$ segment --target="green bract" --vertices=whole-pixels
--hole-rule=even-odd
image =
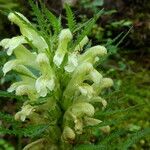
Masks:
[[[7,62],[3,67],[4,76],[5,75],[12,70],[16,71],[20,80],[12,84],[8,90],[10,92],[16,91],[16,95],[26,95],[27,97],[20,111],[15,114],[15,119],[25,122],[27,124],[50,124],[44,135],[41,135],[41,139],[29,144],[24,148],[25,150],[34,149],[43,149],[45,142],[48,149],[60,149],[61,145],[67,144],[71,144],[71,142],[76,140],[76,136],[82,134],[86,126],[93,126],[103,122],[100,120],[93,117],[96,111],[94,107],[94,103],[102,103],[103,107],[98,109],[104,109],[108,103],[104,99],[100,97],[101,92],[103,89],[111,87],[113,85],[113,81],[109,78],[105,78],[94,68],[94,64],[103,56],[107,55],[107,51],[105,47],[98,45],[86,49],[84,48],[89,41],[87,36],[84,37],[79,44],[75,46],[75,48],[70,50],[69,44],[73,39],[73,34],[69,28],[61,30],[58,36],[52,41],[54,45],[52,50],[48,45],[47,41],[35,30],[30,22],[22,14],[18,13],[10,13],[8,17],[10,21],[19,26],[22,35],[8,39],[1,40],[0,44],[6,51],[8,55],[14,55],[15,57]],[[79,53],[84,49],[85,53]],[[59,142],[62,144],[57,144]]]

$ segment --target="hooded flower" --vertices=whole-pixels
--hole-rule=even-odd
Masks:
[[[10,39],[4,39],[0,42],[0,46],[1,46],[5,49],[7,50],[7,54],[10,55],[12,54],[14,49],[15,49],[22,44],[27,43],[24,37],[22,36],[16,36],[18,37],[14,37]]]
[[[67,52],[68,41],[69,42],[70,42],[72,38],[72,34],[70,30],[68,29],[63,29],[60,33],[58,41],[58,47],[55,54],[53,61],[56,65],[58,67],[60,66],[63,60],[65,55]]]
[[[84,83],[82,86],[79,86],[79,90],[83,96],[87,96],[85,97],[90,99],[94,94],[94,91],[92,86],[89,85]]]
[[[74,123],[74,127],[75,133],[80,134],[82,134],[83,130],[83,129],[85,126],[89,126],[92,125],[90,126],[96,125],[102,122],[101,120],[95,119],[91,117],[94,116],[95,111],[93,106],[89,103],[85,102],[78,102],[74,104],[70,107],[69,107],[64,116],[64,120],[67,120],[64,123],[67,125],[70,121],[71,119]],[[72,120],[71,118],[72,116]]]
[[[89,74],[89,79],[91,79],[94,83],[99,84],[102,79],[102,75],[95,69],[93,69]]]
[[[81,55],[79,59],[79,62],[90,62],[88,63],[94,64],[95,62],[95,60],[97,57],[104,56],[107,54],[107,51],[105,47],[104,46],[96,45],[98,46],[94,46],[86,50],[86,52]]]
[[[73,97],[74,99],[75,93],[78,89],[79,91],[79,85],[80,87],[83,83],[85,79],[85,78],[90,72],[93,68],[92,64],[88,63],[81,63],[83,64],[78,65],[76,69],[74,71],[72,75],[72,77],[67,86],[64,92],[63,93],[63,98],[64,102],[63,103],[65,108],[67,108],[70,104],[71,106],[72,101]]]
[[[21,81],[16,82],[11,85],[8,89],[7,91],[10,92],[16,91],[16,95],[20,96],[22,95],[26,95],[30,98],[29,99],[33,101],[33,100],[37,100],[37,99],[39,96],[36,91],[35,86],[35,79],[25,76],[22,75],[21,77]]]
[[[86,115],[89,116],[93,116],[95,111],[93,106],[91,104],[84,102],[80,102],[82,103],[77,103],[73,105],[70,109],[71,113],[78,117]]]
[[[44,52],[47,48],[48,50],[48,46],[43,37],[36,32],[32,25],[27,18],[20,13],[16,12],[17,13],[10,13],[8,17],[10,21],[14,23],[19,26],[21,34],[25,37],[30,41],[31,41],[33,45],[37,48],[39,52]]]
[[[49,60],[46,54],[45,53],[42,53],[38,54],[38,55],[36,59],[37,64],[38,63],[41,73],[41,75],[36,81],[35,85],[36,89],[40,96],[45,97],[47,95],[48,91],[48,90],[53,91],[55,86],[55,78],[54,73],[50,65]]]
[[[68,72],[71,73],[69,72],[73,72],[78,65],[79,64],[78,61],[78,56],[79,56],[78,52],[83,50],[84,45],[86,45],[87,44],[89,40],[87,36],[85,36],[81,41],[75,48],[74,52],[68,55],[68,62],[64,69]]]
[[[2,70],[3,70],[4,74],[5,76],[5,74],[13,69],[14,69],[19,65],[26,65],[35,67],[37,66],[35,62],[36,56],[36,54],[31,52],[28,50],[22,45],[18,46],[18,47],[14,49],[14,53],[16,57],[16,59],[13,59],[5,63]]]
[[[103,79],[99,82],[101,83],[96,84],[98,83],[94,83],[92,86],[94,90],[97,94],[97,95],[100,94],[100,93],[103,89],[108,88],[112,86],[113,86],[113,80],[109,78],[101,78]]]
[[[108,102],[104,99],[98,96],[97,97],[93,97],[91,100],[91,102],[96,103],[94,102],[98,102],[102,103],[104,109],[105,107],[106,109],[107,103]]]

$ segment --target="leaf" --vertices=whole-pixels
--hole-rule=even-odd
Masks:
[[[98,112],[94,115],[98,117],[113,115],[119,113],[119,114],[124,113],[129,113],[135,111],[135,109],[138,109],[145,106],[145,104],[141,105],[139,105],[131,106],[127,108],[123,109],[112,110],[110,109],[109,111],[109,109],[103,112]]]
[[[115,140],[117,139],[115,138],[118,138],[126,133],[126,131],[122,129],[117,130],[119,129],[116,130],[118,131],[115,131],[107,136],[101,141],[100,140],[100,145],[105,145],[106,144],[107,146],[107,143],[111,143]]]
[[[101,145],[88,144],[84,145],[86,144],[82,145],[81,145],[74,148],[74,150],[108,150],[108,146],[106,144],[105,146]]]
[[[96,145],[94,144],[83,144],[75,147],[74,150],[121,150],[119,149],[124,150],[129,150],[127,149],[135,143],[138,142],[141,138],[149,136],[150,132],[150,128],[147,128],[134,134],[131,134],[129,138],[128,136],[128,139],[124,141],[123,139],[122,143],[120,140],[119,144],[117,141],[117,143],[112,140],[115,140],[119,138],[117,137],[125,133],[125,131],[118,131],[112,134],[108,137],[108,136],[104,139],[105,140]]]
[[[131,27],[130,28],[128,31],[120,40],[116,45],[117,48],[123,41],[133,28],[133,26]]]
[[[47,23],[46,19],[42,11],[44,11],[44,4],[40,3],[41,4],[41,8],[39,8],[38,4],[36,4],[31,0],[29,0],[29,3],[32,9],[32,11],[34,15],[36,18],[37,24],[38,22],[38,26],[37,30],[35,27],[31,26],[31,28],[37,32],[37,33],[43,37],[47,44],[50,50],[51,44],[50,46],[50,41],[49,41],[51,34],[51,30]],[[40,31],[38,31],[38,29],[39,27]],[[28,25],[27,23],[24,24]]]
[[[23,130],[23,136],[28,137],[33,137],[31,138],[41,135],[49,126],[50,125],[46,125],[42,124],[44,125],[31,125],[26,128],[21,129]]]
[[[77,45],[78,45],[85,36],[88,35],[92,28],[95,23],[102,14],[103,14],[104,10],[102,8],[102,10],[98,12],[95,16],[82,25],[81,24],[81,28],[80,26],[77,30],[74,31],[78,32],[76,31],[81,30],[81,33],[78,33],[78,35],[75,42],[74,43],[71,49],[72,49],[73,51],[76,46]]]
[[[30,0],[29,1],[29,3],[32,9],[32,11],[35,17],[36,17],[36,21],[37,21],[39,26],[37,26],[41,29],[40,30],[44,32],[45,31],[47,26],[44,16],[41,11],[39,7],[38,8],[38,4],[35,4],[34,1]]]
[[[16,135],[18,134],[13,131],[8,129],[6,129],[6,128],[1,126],[0,129],[0,135],[5,134],[7,134],[12,135],[12,134]]]
[[[18,136],[31,137],[31,138],[36,137],[40,135],[47,129],[49,125],[29,125],[29,126],[25,128],[17,127],[13,127],[12,129],[8,129],[4,127],[1,126],[0,129],[0,134],[8,134],[12,135],[12,134],[17,136],[18,134]]]
[[[126,141],[123,141],[120,145],[119,143],[119,147],[123,150],[126,150],[131,146],[140,140],[141,138],[146,137],[150,135],[150,128],[145,128],[147,129],[144,129],[135,133],[130,135]]]
[[[71,9],[69,5],[67,4],[65,4],[66,15],[67,17],[68,25],[69,29],[73,32],[75,28],[76,24],[76,22],[74,14]]]
[[[58,35],[61,29],[61,25],[58,18],[51,12],[46,8],[45,7],[44,13],[45,11],[45,15],[48,20],[48,21],[51,25],[53,27],[54,33],[54,34]]]
[[[0,120],[2,121],[3,119],[4,122],[11,123],[13,125],[18,125],[20,123],[16,121],[12,115],[1,112],[0,113]]]
[[[14,98],[18,100],[23,100],[23,98],[19,96],[17,96],[14,94],[4,91],[0,90],[0,97],[3,97]],[[2,99],[1,98],[1,100],[2,100]],[[9,99],[8,98],[8,100],[9,100]]]

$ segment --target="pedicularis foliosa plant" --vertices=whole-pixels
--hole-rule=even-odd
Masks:
[[[106,108],[107,102],[101,96],[101,92],[106,88],[112,87],[113,83],[112,79],[103,77],[101,73],[98,72],[94,66],[103,57],[107,55],[107,51],[105,47],[100,45],[96,45],[91,47],[87,46],[89,42],[87,35],[90,29],[96,20],[100,16],[101,12],[83,25],[77,26],[72,13],[70,7],[66,5],[67,18],[68,23],[66,28],[62,28],[60,18],[55,17],[52,13],[45,8],[43,10],[40,14],[37,6],[32,3],[35,12],[39,21],[39,25],[35,29],[35,24],[30,23],[28,19],[19,12],[13,12],[9,13],[8,18],[9,20],[20,28],[21,35],[11,38],[3,39],[0,44],[6,51],[8,56],[13,56],[12,59],[5,63],[2,70],[5,75],[12,70],[16,72],[18,76],[18,81],[14,83],[8,88],[8,92],[15,92],[15,94],[21,96],[25,95],[25,101],[19,111],[15,114],[14,118],[27,126],[30,125],[36,125],[45,124],[49,125],[42,135],[39,138],[27,145],[23,150],[62,149],[71,149],[77,138],[84,133],[85,127],[99,125],[103,120],[95,119],[94,116],[95,112]],[[109,126],[100,127],[100,130],[109,130]]]

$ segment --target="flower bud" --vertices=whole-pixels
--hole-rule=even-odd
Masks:
[[[83,124],[82,119],[76,119],[75,121],[74,119],[75,127],[74,128],[77,134],[82,134],[83,130]]]
[[[95,112],[94,107],[89,103],[84,102],[80,102],[80,103],[73,104],[73,105],[70,109],[70,110],[72,113],[73,114],[78,117],[78,116],[82,116],[86,115],[89,116],[93,116]]]
[[[101,86],[100,84],[101,88],[108,88],[112,86],[113,86],[113,80],[109,78],[103,78],[101,82]]]
[[[71,140],[74,140],[75,138],[75,133],[74,132],[70,127],[66,126],[65,127],[63,131],[62,138],[62,139],[67,142]]]
[[[100,127],[100,129],[102,132],[107,134],[110,133],[110,126],[108,125],[106,126]]]

